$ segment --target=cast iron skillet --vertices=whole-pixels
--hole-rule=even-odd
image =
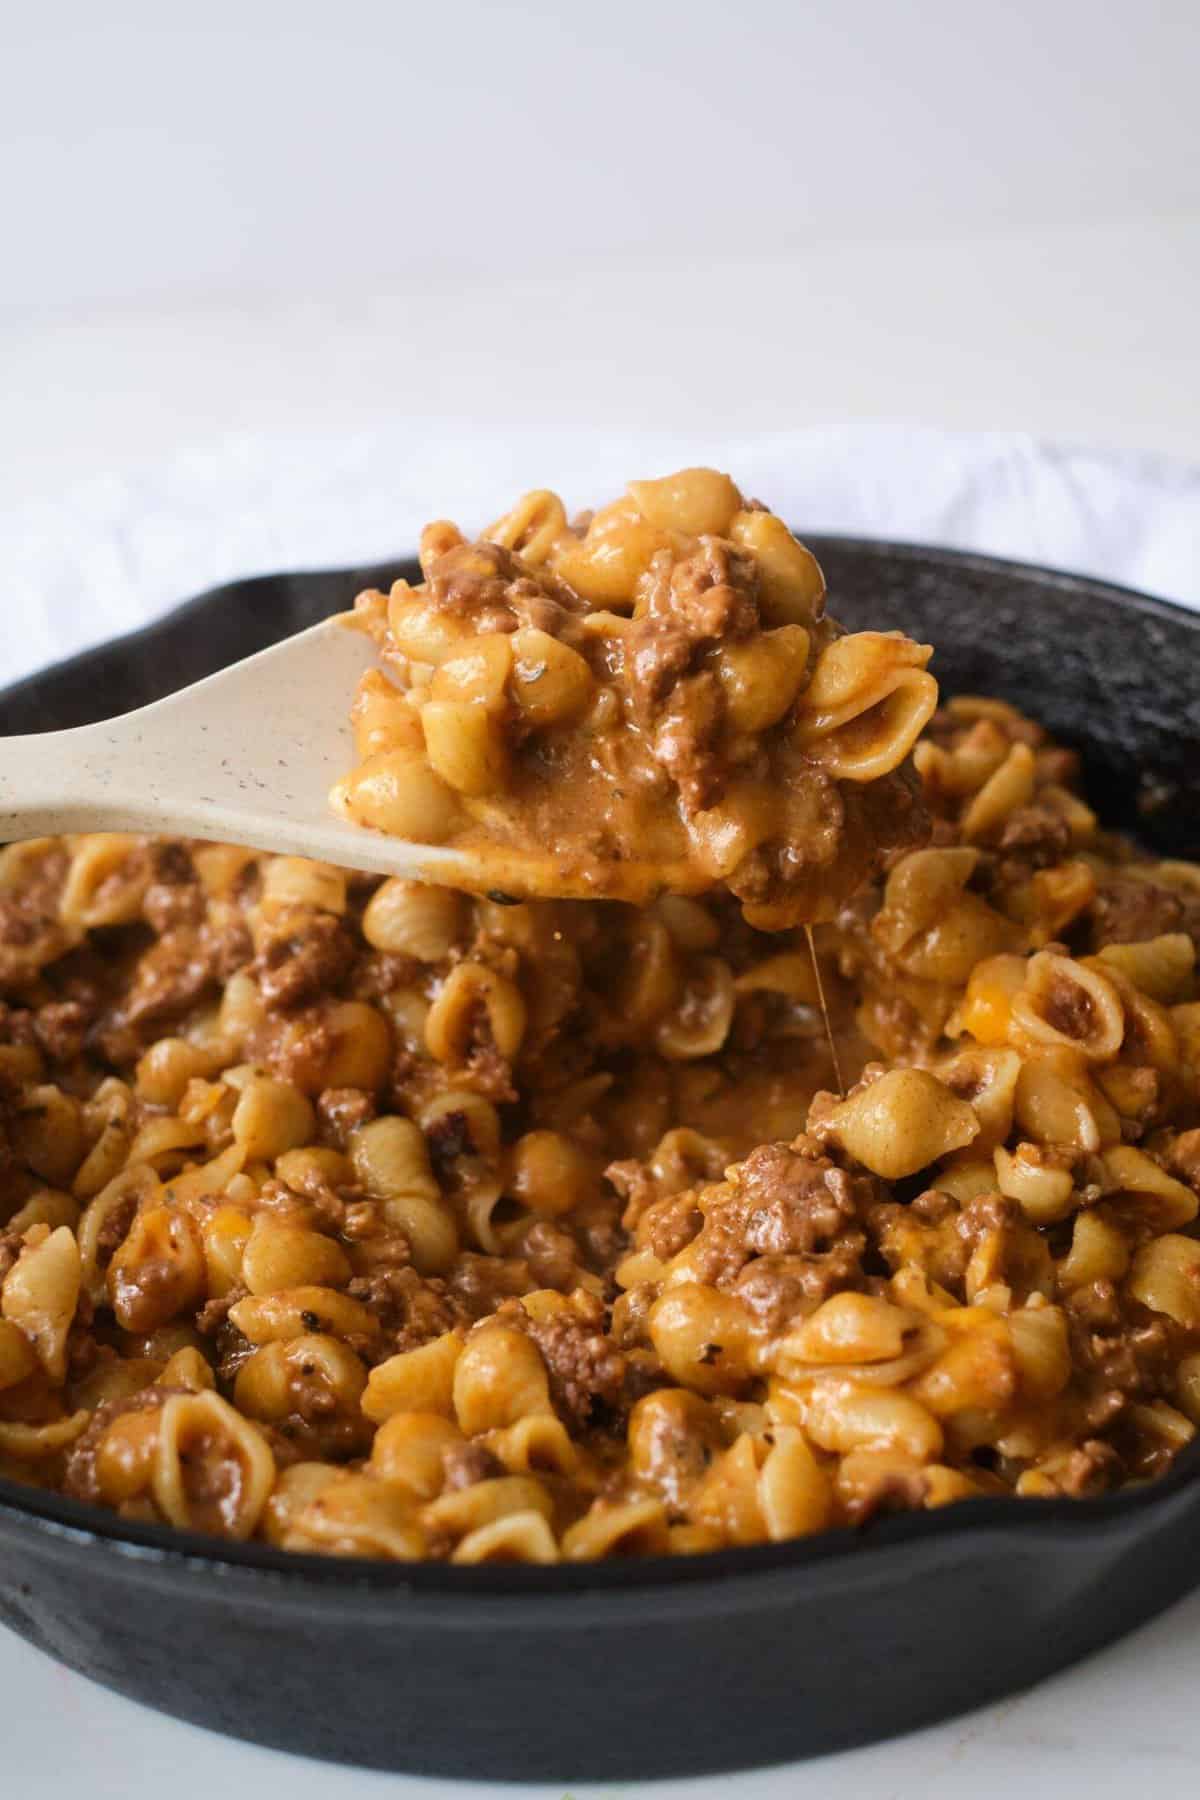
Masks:
[[[801,1542],[694,1557],[546,1568],[346,1563],[128,1524],[81,1504],[0,1481],[0,1619],[72,1668],[155,1707],[216,1729],[309,1755],[413,1772],[565,1782],[700,1773],[843,1748],[919,1726],[1026,1686],[1139,1624],[1200,1581],[1200,1446],[1193,1446],[1160,1484],[1087,1501],[980,1500]],[[837,614],[852,626],[902,627],[937,644],[936,668],[946,691],[976,689],[1020,703],[1085,755],[1091,795],[1107,822],[1134,830],[1161,854],[1200,856],[1200,618],[1122,589],[1030,567],[915,547],[834,538],[811,540],[827,572]],[[153,627],[25,681],[0,698],[0,729],[9,733],[75,725],[140,705],[346,605],[360,586],[414,572],[400,561],[385,568],[247,579],[198,598]]]

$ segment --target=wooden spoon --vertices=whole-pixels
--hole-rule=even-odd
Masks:
[[[328,789],[355,761],[347,713],[358,678],[376,657],[368,636],[332,618],[149,706],[108,721],[56,732],[0,738],[0,842],[61,833],[107,831],[143,832],[225,841],[413,879],[475,886],[469,859],[463,852],[386,837],[339,820],[328,810]]]

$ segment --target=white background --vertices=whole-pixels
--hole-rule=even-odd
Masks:
[[[1200,10],[1195,0],[826,0],[475,4],[149,4],[0,0],[0,552],[0,678],[27,664],[26,597],[65,580],[71,641],[105,632],[99,601],[155,566],[154,605],[194,585],[154,538],[155,519],[211,541],[210,568],[265,554],[247,525],[271,458],[305,462],[297,493],[341,495],[344,535],[357,516],[347,484],[316,479],[324,462],[366,485],[374,444],[407,438],[405,505],[424,503],[423,449],[437,433],[459,445],[455,493],[509,497],[496,440],[527,434],[583,471],[593,433],[629,446],[630,470],[653,433],[713,444],[801,431],[809,459],[823,427],[881,419],[898,423],[887,505],[896,507],[904,454],[921,489],[940,440],[906,426],[1006,433],[1200,460],[1200,163],[1196,119]],[[1018,1787],[1072,1797],[1195,1792],[1200,1603],[1195,1597],[1124,1645],[1014,1703],[896,1744],[803,1768],[670,1789],[671,1797],[1005,1796]],[[0,1635],[0,1785],[31,1800],[259,1793],[264,1786],[335,1800],[460,1791],[316,1767],[226,1743],[129,1708]],[[1115,491],[1072,476],[1082,510],[1110,529]],[[1187,515],[1175,508],[1175,568],[1187,564]],[[867,520],[893,517],[867,484]],[[448,470],[444,451],[428,460],[427,489]]]
[[[342,0],[213,0],[189,9],[152,0],[8,0],[0,12],[0,505],[55,492],[73,478],[130,467],[238,432],[344,433],[378,421],[436,417],[456,423],[735,432],[887,417],[1200,455],[1200,159],[1196,123],[1200,10],[1193,0],[846,0],[538,0]]]

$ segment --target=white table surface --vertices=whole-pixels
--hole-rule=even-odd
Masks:
[[[584,421],[636,435],[650,424],[722,435],[839,419],[910,418],[937,425],[1017,429],[1103,444],[1175,451],[1200,461],[1200,216],[1193,212],[1070,226],[1013,227],[966,238],[842,243],[705,270],[651,264],[290,300],[217,300],[75,316],[14,315],[0,329],[0,502],[37,502],[96,472],[131,468],[244,429],[278,435],[341,432],[421,414],[495,427],[514,417],[571,429]],[[796,1800],[835,1793],[870,1800],[1052,1793],[1060,1800],[1195,1794],[1200,1753],[1200,1594],[1119,1645],[1036,1690],[985,1711],[890,1744],[807,1765],[647,1790],[681,1800]],[[145,1712],[67,1673],[10,1635],[0,1632],[0,1793],[28,1800],[188,1800],[286,1789],[292,1800],[511,1793],[324,1767],[234,1744]],[[636,1790],[591,1788],[582,1780],[528,1792],[586,1795]],[[0,609],[0,656],[14,620]]]

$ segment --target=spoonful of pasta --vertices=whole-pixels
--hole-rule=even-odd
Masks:
[[[473,543],[447,522],[426,527],[419,552],[424,581],[361,594],[354,609],[133,714],[74,730],[0,740],[0,839],[109,828],[215,839],[497,896],[614,899],[640,904],[665,891],[687,894],[728,886],[755,927],[773,929],[827,918],[893,851],[923,842],[926,826],[908,753],[938,702],[929,649],[897,633],[843,632],[825,611],[825,584],[817,561],[780,521],[713,470],[697,469],[630,485],[623,499],[570,523],[556,495],[534,491]]]

